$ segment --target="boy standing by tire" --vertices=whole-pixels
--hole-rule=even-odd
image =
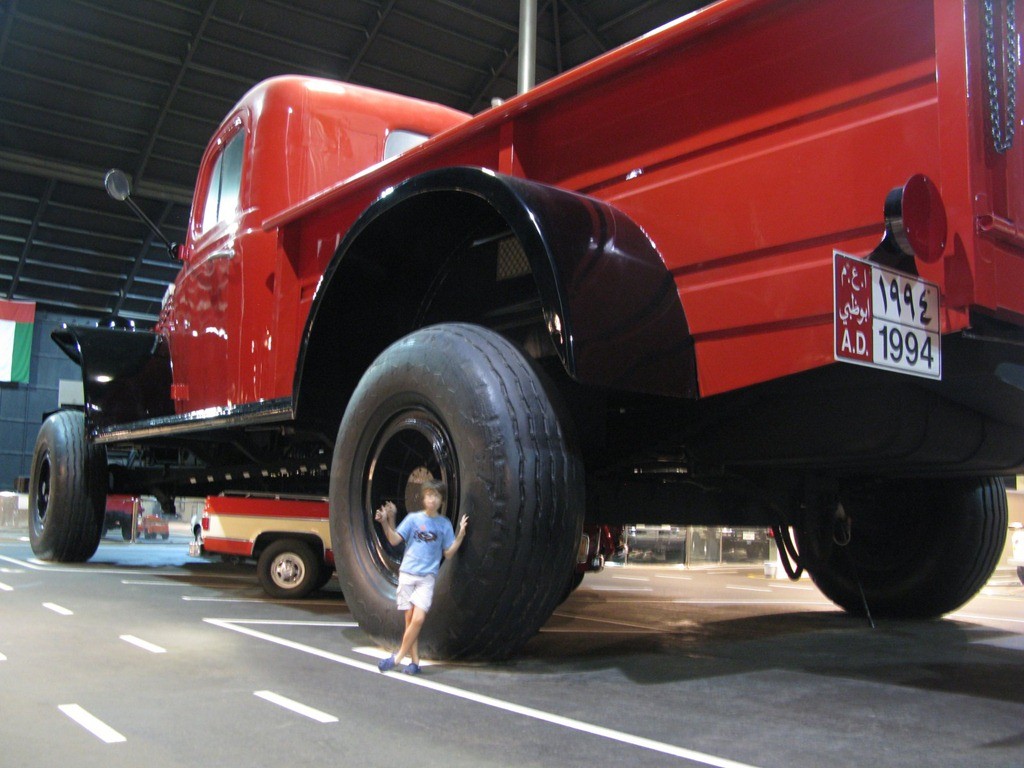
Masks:
[[[405,629],[400,647],[396,653],[378,663],[378,667],[383,673],[393,669],[397,661],[409,654],[411,662],[403,671],[412,676],[420,673],[418,646],[418,638],[432,601],[435,581],[442,557],[450,558],[457,552],[464,538],[468,522],[466,514],[461,517],[457,536],[449,519],[439,514],[447,489],[442,481],[429,480],[423,483],[421,493],[423,511],[409,513],[396,529],[393,523],[397,508],[393,502],[387,502],[375,512],[375,520],[380,523],[387,539],[394,547],[405,542],[405,550],[400,568],[396,600],[398,609],[405,612]]]

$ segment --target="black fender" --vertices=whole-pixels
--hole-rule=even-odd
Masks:
[[[443,255],[461,244],[509,233],[520,242],[536,285],[549,337],[568,376],[581,383],[619,390],[685,397],[697,397],[696,369],[692,341],[674,280],[648,236],[628,216],[608,203],[551,186],[474,167],[452,167],[420,174],[385,192],[365,210],[341,242],[315,294],[304,331],[294,383],[299,417],[316,418],[337,410],[338,395],[345,401],[370,363],[390,342],[429,322],[468,319],[417,314],[444,268]],[[473,304],[472,282],[466,281],[465,302]]]
[[[107,426],[174,414],[174,408],[170,397],[171,365],[165,339],[157,333],[112,328],[63,325],[51,333],[51,338],[67,355],[81,367],[87,426],[92,433]]]

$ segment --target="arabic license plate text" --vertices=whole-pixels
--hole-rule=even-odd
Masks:
[[[835,359],[934,379],[941,379],[941,337],[939,331],[939,294],[937,285],[908,274],[876,265],[836,251],[834,255],[834,291]]]

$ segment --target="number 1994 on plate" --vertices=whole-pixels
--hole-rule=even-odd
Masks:
[[[933,379],[941,378],[941,337],[939,331],[939,293],[937,285],[911,275],[867,262],[837,251],[834,256],[835,359]]]

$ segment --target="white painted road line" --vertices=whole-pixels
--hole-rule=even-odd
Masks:
[[[556,611],[553,615],[563,618],[568,618],[573,620],[605,624],[624,627],[645,632],[665,632],[665,630],[646,624],[641,624],[602,618],[582,616],[561,611]],[[540,632],[557,631],[557,629],[544,627]],[[573,631],[588,632],[591,630],[580,630]]]
[[[655,578],[671,580],[677,580],[692,581],[694,577],[690,576],[666,575],[659,574],[655,574]]]
[[[156,654],[166,653],[166,649],[132,635],[120,635],[119,639],[129,643],[149,652]]]
[[[7,659],[7,657],[2,653],[0,653],[0,661],[6,661]]]
[[[730,589],[744,591],[749,591],[766,593],[770,593],[772,591],[768,588],[756,587],[752,587],[733,585],[726,585],[725,589]]]
[[[388,673],[382,676],[376,665],[238,625],[230,619],[203,618],[204,622],[363,671],[370,672],[382,680],[411,685],[547,723],[569,729],[717,768],[754,768],[747,764],[658,741],[490,697],[426,679],[421,676]]]
[[[41,604],[46,608],[52,611],[61,615],[68,616],[73,615],[73,611],[72,611],[57,604],[49,602]]]
[[[994,647],[1018,651],[1024,651],[1024,635],[1015,634],[1000,638],[993,638],[982,640],[976,640],[970,642],[973,644],[984,645]]]
[[[182,601],[195,602],[240,603],[275,604],[300,604],[303,606],[311,606],[324,605],[337,607],[343,602],[340,600],[312,600],[298,599],[278,600],[267,598],[211,598],[195,596],[182,596]]]
[[[0,591],[8,592],[13,591],[14,588],[4,583],[0,582]]]
[[[67,704],[58,706],[59,710],[84,728],[103,741],[108,744],[124,742],[128,739],[124,736],[97,718],[77,704]]]
[[[651,580],[646,577],[639,577],[623,576],[615,575],[611,578],[618,580],[623,580],[644,582],[648,582]]]
[[[23,560],[0,555],[0,560],[4,561],[36,571],[42,571],[56,573],[72,573],[78,575],[93,575],[97,574],[116,575],[138,575],[137,571],[124,568],[117,569],[70,567],[63,567],[57,564],[44,561],[34,558]],[[169,576],[175,575],[174,571],[166,571],[162,573]],[[154,575],[160,575],[159,571]]]
[[[358,623],[354,621],[330,621],[296,620],[256,619],[241,619],[232,621],[237,624],[254,625],[300,626],[323,627],[352,628],[358,627]]]
[[[832,609],[839,611],[840,609],[829,603],[818,600],[800,600],[778,599],[767,599],[677,599],[669,601],[675,604],[689,605],[756,606],[803,606]]]
[[[651,592],[653,591],[651,587],[630,587],[608,586],[597,585],[595,586],[589,586],[588,589],[596,591],[621,592]]]
[[[979,614],[957,612],[946,615],[951,618],[958,618],[1006,623],[1024,624],[1024,619],[1005,618],[1001,617],[979,615]]]
[[[321,723],[328,723],[337,722],[338,718],[270,691],[264,690],[254,692],[255,696]]]

